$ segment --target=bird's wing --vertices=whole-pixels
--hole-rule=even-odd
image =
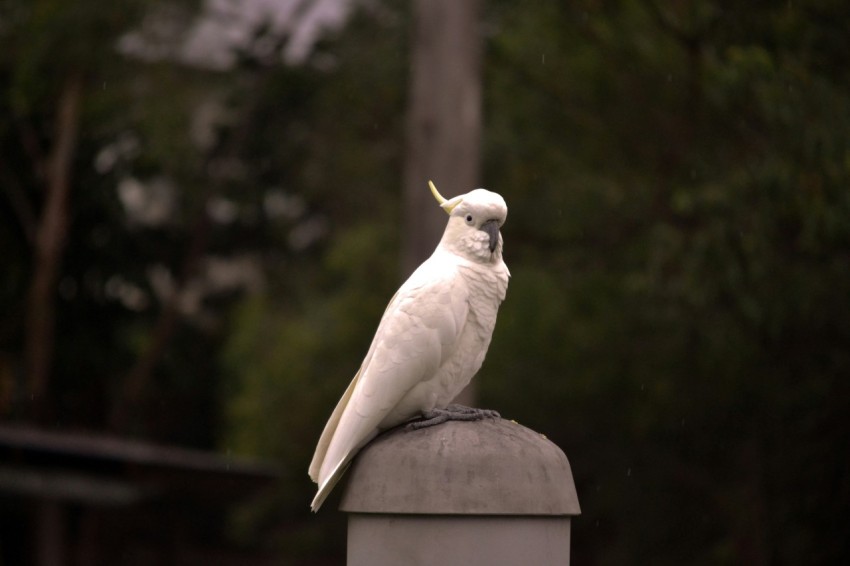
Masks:
[[[311,480],[317,483],[319,482],[319,473],[329,445],[344,410],[348,404],[360,376],[362,370],[358,370],[339,401],[325,426],[321,435],[309,468],[309,476]]]
[[[317,509],[344,471],[354,454],[379,432],[378,426],[415,385],[432,377],[455,349],[457,337],[466,322],[468,311],[468,288],[456,269],[439,266],[419,270],[397,293],[386,310],[363,364],[337,406],[321,437],[310,470],[310,476],[321,485],[312,508]]]
[[[360,379],[363,368],[368,366],[378,341],[373,338],[372,344],[360,367],[338,402],[321,435],[309,468],[309,476],[315,483],[319,483],[319,477],[321,468],[330,443],[338,426],[340,420],[345,409],[348,405],[354,390]],[[382,316],[376,336],[380,333],[381,328],[390,311],[394,305],[398,296],[398,291],[391,299]]]

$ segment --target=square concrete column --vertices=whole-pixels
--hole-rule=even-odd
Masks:
[[[483,564],[492,565],[568,565],[570,552],[570,519],[581,512],[569,463],[563,451],[542,435],[511,421],[487,419],[472,422],[451,422],[415,431],[397,429],[381,435],[363,449],[353,462],[340,508],[349,514],[348,543],[348,566],[433,564],[441,566]]]

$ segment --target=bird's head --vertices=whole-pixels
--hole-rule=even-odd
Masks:
[[[448,200],[441,196],[432,182],[428,182],[431,190],[440,205],[450,217],[441,244],[447,246],[453,251],[475,261],[490,263],[501,259],[503,241],[499,230],[506,220],[507,206],[504,200],[499,194],[483,189],[476,189]]]

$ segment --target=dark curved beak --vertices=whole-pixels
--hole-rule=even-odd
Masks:
[[[499,236],[499,224],[497,220],[488,220],[479,228],[488,234],[489,238],[489,249],[492,254],[498,244]]]

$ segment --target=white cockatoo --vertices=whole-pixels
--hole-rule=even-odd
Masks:
[[[421,416],[421,420],[411,422],[408,426],[415,429],[450,420],[470,420],[499,416],[495,412],[450,404],[481,367],[490,343],[499,307],[505,296],[510,273],[502,258],[503,241],[499,229],[506,220],[507,207],[501,195],[480,188],[446,201],[430,182],[431,192],[449,216],[447,227],[435,251],[403,284],[387,306],[371,345],[360,368],[338,403],[323,431],[309,469],[310,478],[319,485],[311,510],[317,511],[359,450],[380,432]]]

